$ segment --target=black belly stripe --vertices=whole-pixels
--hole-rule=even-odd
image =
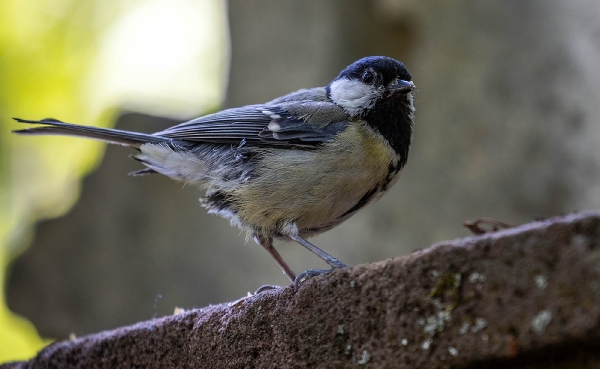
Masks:
[[[397,174],[401,168],[399,162],[391,162],[388,166],[388,173],[382,187],[382,191],[387,191],[389,183],[392,181]]]
[[[373,196],[377,193],[379,189],[379,185],[377,185],[366,193],[363,196],[354,206],[343,214],[338,219],[346,216],[357,211],[368,203]]]

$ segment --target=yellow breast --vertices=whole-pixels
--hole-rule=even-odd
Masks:
[[[325,144],[317,150],[283,150],[265,149],[263,158],[257,169],[253,180],[230,193],[238,205],[237,214],[244,223],[267,234],[278,233],[281,228],[294,223],[300,231],[324,227],[342,217],[369,193],[375,196],[390,182],[390,168],[398,162],[398,156],[382,137],[361,121],[351,123],[336,139]]]

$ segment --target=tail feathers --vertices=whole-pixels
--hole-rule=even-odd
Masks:
[[[127,175],[132,176],[142,176],[150,174],[159,173],[154,170],[150,168],[147,168],[143,169],[131,172]]]
[[[145,168],[143,169],[131,172],[127,175],[134,176],[142,176],[150,174],[157,173],[154,169],[150,168]],[[144,165],[151,166],[152,164],[148,162],[136,155],[130,155],[129,157],[132,159],[136,160],[144,164]]]
[[[62,135],[84,137],[129,146],[139,147],[140,144],[147,143],[159,143],[169,141],[169,139],[155,135],[112,129],[102,128],[72,124],[63,122],[52,118],[47,118],[40,120],[28,120],[17,118],[12,118],[18,122],[29,124],[38,124],[42,126],[12,131],[20,135]]]

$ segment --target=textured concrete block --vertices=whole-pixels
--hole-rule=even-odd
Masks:
[[[212,306],[50,345],[29,362],[7,364],[11,368],[98,368],[121,367],[166,368],[451,368],[591,368],[600,367],[600,212],[587,212],[553,218],[493,233],[441,243],[403,257],[355,267],[308,280],[295,292],[292,287],[266,292],[230,303]]]

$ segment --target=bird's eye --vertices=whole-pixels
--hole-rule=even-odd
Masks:
[[[367,84],[371,84],[374,82],[375,78],[375,77],[374,73],[370,70],[365,70],[362,75],[362,82],[366,83]]]

